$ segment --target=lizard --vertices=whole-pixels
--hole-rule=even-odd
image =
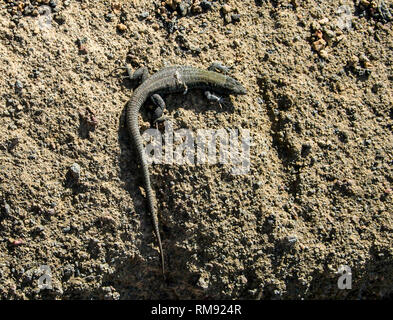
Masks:
[[[126,110],[126,122],[131,139],[133,140],[139,157],[142,170],[145,190],[148,202],[148,206],[152,219],[154,230],[158,243],[161,260],[162,273],[165,279],[165,265],[156,207],[156,197],[151,185],[148,165],[143,147],[143,143],[138,124],[138,112],[149,97],[156,107],[153,116],[153,122],[160,121],[165,107],[165,103],[160,94],[181,93],[186,94],[189,89],[199,89],[206,90],[205,93],[206,98],[214,102],[221,102],[223,99],[209,92],[211,91],[226,95],[240,95],[248,93],[242,84],[230,76],[213,71],[201,69],[189,66],[177,66],[165,67],[149,77],[149,75],[146,67],[142,67],[133,72],[130,67],[126,66],[128,77],[132,80],[141,80],[140,84],[135,90],[131,98],[127,103]]]

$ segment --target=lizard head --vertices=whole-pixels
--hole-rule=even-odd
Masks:
[[[239,95],[243,95],[247,93],[247,91],[242,84],[238,81],[230,77],[227,77],[226,81],[225,86],[228,90],[230,94]]]

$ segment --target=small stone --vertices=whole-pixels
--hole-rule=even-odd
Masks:
[[[336,35],[334,31],[330,30],[325,30],[325,34],[329,39],[333,39],[335,36]]]
[[[368,7],[370,5],[370,1],[368,0],[361,0],[360,3],[362,5],[365,7]]]
[[[232,22],[232,18],[230,14],[226,14],[224,17],[224,18],[225,23],[229,23],[228,24]]]
[[[363,64],[366,69],[371,69],[372,67],[372,66],[371,62],[367,61],[366,60]]]
[[[311,27],[312,31],[316,31],[321,29],[321,25],[316,21],[314,21],[311,23]]]
[[[113,21],[114,17],[115,19],[115,15],[113,13],[109,13],[105,15],[105,20],[106,22],[110,22]]]
[[[201,276],[198,281],[197,284],[200,288],[205,289],[205,290],[208,289],[209,285],[209,283]]]
[[[23,83],[21,81],[17,80],[16,79],[15,86],[15,91],[17,92],[21,92],[23,88]]]
[[[320,51],[326,46],[326,41],[324,39],[320,39],[314,42],[313,43],[313,48],[317,51],[319,52]]]
[[[318,39],[322,39],[323,38],[323,34],[321,30],[316,30],[315,33],[316,38]]]
[[[80,168],[79,164],[75,163],[70,167],[70,172],[72,177],[76,180],[79,180],[80,176]]]
[[[240,47],[241,43],[238,39],[235,39],[233,42],[234,47]]]
[[[8,203],[4,201],[3,210],[6,215],[10,215],[11,211],[11,209]]]
[[[239,22],[240,20],[241,15],[239,14],[232,14],[232,16],[231,17],[233,22]]]
[[[11,245],[16,246],[22,245],[26,242],[22,239],[11,239],[10,237],[9,241]]]
[[[185,3],[182,2],[179,6],[179,9],[181,16],[186,16],[188,12],[189,6]]]
[[[28,159],[31,160],[36,160],[37,159],[37,155],[36,155],[35,151],[31,151],[29,155],[28,154]]]
[[[359,59],[360,61],[364,63],[365,62],[369,62],[369,58],[364,54],[360,54]]]
[[[353,55],[350,59],[348,63],[350,66],[356,66],[359,62],[359,58],[355,55]]]
[[[330,20],[326,17],[322,19],[317,22],[321,25],[324,25],[328,23],[329,21]]]
[[[57,24],[58,23],[60,25],[64,24],[66,22],[66,18],[65,15],[61,14],[62,13],[58,13],[53,16],[53,17]]]
[[[293,244],[297,242],[297,240],[298,240],[296,236],[292,235],[294,236],[289,236],[288,235],[287,240],[289,244]]]
[[[194,4],[191,9],[192,9],[192,13],[197,14],[203,13],[201,12],[203,11],[201,6],[196,4]]]
[[[86,44],[82,43],[84,44],[79,45],[79,53],[84,55],[88,53],[88,50]]]
[[[244,285],[247,284],[248,280],[244,275],[241,275],[239,278],[240,282]]]
[[[171,7],[172,10],[175,10],[177,7],[179,3],[180,5],[181,1],[182,0],[166,0],[165,3],[167,5],[170,7]]]
[[[323,59],[327,60],[329,59],[329,55],[327,51],[323,49],[321,50],[320,50],[319,54]]]
[[[37,225],[39,226],[36,226],[34,230],[36,233],[40,233],[44,231],[44,227],[41,225]]]
[[[344,34],[337,36],[335,40],[337,43],[342,41],[346,39],[344,38],[346,38]]]
[[[117,30],[120,32],[125,32],[127,28],[126,25],[125,25],[121,23],[117,25]]]
[[[63,272],[64,276],[69,277],[70,277],[74,274],[75,270],[73,265],[69,264],[68,264],[64,267]]]
[[[304,157],[310,154],[312,147],[309,143],[305,143],[302,145],[301,154]]]
[[[145,11],[146,12],[142,12],[139,16],[140,19],[145,19],[149,16],[149,12]]]
[[[224,4],[222,7],[222,12],[225,14],[227,14],[231,12],[232,10],[232,9],[228,4]]]

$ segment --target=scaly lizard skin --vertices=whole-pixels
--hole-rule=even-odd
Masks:
[[[158,242],[161,258],[162,272],[165,278],[165,270],[164,257],[158,223],[155,194],[151,186],[147,160],[144,150],[142,138],[139,130],[138,119],[138,114],[140,109],[147,99],[155,95],[157,99],[152,99],[153,103],[158,100],[160,102],[157,107],[163,109],[164,103],[159,94],[177,93],[181,92],[185,93],[190,89],[196,88],[216,92],[227,95],[231,94],[235,95],[242,94],[246,94],[246,89],[237,81],[229,76],[214,72],[187,66],[173,66],[162,69],[148,78],[147,70],[143,68],[139,69],[132,75],[130,69],[126,68],[131,79],[142,78],[142,83],[137,87],[127,105],[126,119],[130,135],[134,142],[139,156],[143,172],[144,185],[148,201],[148,206],[152,217],[154,229]],[[213,101],[218,101],[217,97],[208,91],[207,98],[211,97]]]

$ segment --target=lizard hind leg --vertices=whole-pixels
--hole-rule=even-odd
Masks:
[[[153,112],[152,111],[152,116],[151,121],[152,125],[156,124],[165,120],[166,118],[163,114],[164,111],[166,107],[165,103],[161,96],[158,94],[153,94],[150,98],[153,103],[155,106],[155,108]]]

